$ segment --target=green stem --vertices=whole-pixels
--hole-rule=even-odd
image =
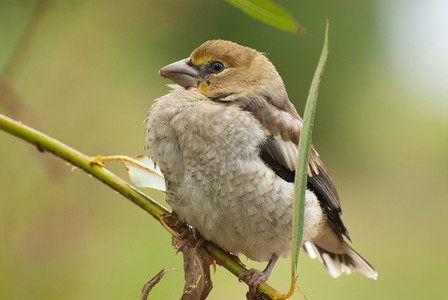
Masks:
[[[83,170],[112,188],[152,215],[154,218],[159,219],[163,215],[170,212],[165,208],[108,170],[98,165],[91,163],[92,158],[34,129],[14,120],[0,114],[0,128],[36,146],[38,150],[43,152],[47,151]]]

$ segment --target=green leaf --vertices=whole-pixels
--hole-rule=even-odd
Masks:
[[[312,130],[317,101],[318,90],[325,67],[328,53],[328,35],[329,23],[327,19],[327,23],[325,33],[325,39],[321,55],[314,75],[308,96],[304,114],[303,125],[300,137],[295,182],[294,205],[292,248],[292,274],[293,278],[297,278],[297,270],[299,253],[302,242],[303,234],[304,213],[305,195],[307,182],[308,168],[309,153],[311,142]]]
[[[126,168],[129,176],[132,182],[138,187],[145,187],[165,192],[166,190],[164,177],[158,166],[154,163],[152,159],[146,156],[136,156],[133,160],[141,165],[139,165],[130,161],[122,160],[122,161]]]
[[[307,33],[306,29],[304,28],[295,21],[288,12],[279,6],[275,3],[269,0],[225,0],[254,18],[278,28],[283,30],[292,32],[297,33]]]

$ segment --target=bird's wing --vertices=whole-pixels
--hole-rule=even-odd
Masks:
[[[309,159],[307,188],[311,190],[315,193],[331,224],[334,226],[335,230],[346,236],[350,239],[348,231],[341,219],[341,208],[338,194],[326,169],[313,145],[311,145]],[[298,154],[297,144],[290,140],[284,140],[281,136],[269,134],[267,140],[262,146],[261,152],[260,156],[268,166],[272,168],[277,174],[285,180],[290,182],[294,182],[295,172]],[[294,120],[296,122],[301,122],[300,118]],[[298,127],[302,128],[301,123]]]
[[[244,97],[240,97],[236,102],[243,109],[252,113],[266,131],[268,136],[267,140],[261,147],[260,156],[268,166],[272,168],[279,176],[288,181],[294,182],[295,172],[297,161],[297,147],[299,140],[302,127],[302,120],[294,107],[287,97],[286,92],[277,94],[275,98],[265,95],[247,93]],[[341,218],[341,208],[337,192],[327,171],[314,147],[311,145],[309,158],[308,179],[307,187],[315,193],[320,202],[321,206],[326,214],[335,231],[346,236],[350,239],[348,232]]]
[[[326,169],[313,146],[311,146],[310,151],[307,188],[313,191],[316,195],[330,222],[335,228],[339,232],[345,235],[350,239],[348,231],[342,221],[341,216],[341,208],[337,192]],[[270,135],[263,145],[260,154],[264,162],[275,171],[277,175],[290,182],[294,182],[297,159],[297,146],[291,141],[285,141],[278,137]]]

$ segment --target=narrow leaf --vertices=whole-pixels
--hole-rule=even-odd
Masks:
[[[327,19],[325,35],[325,39],[321,55],[314,75],[308,96],[304,114],[303,125],[300,137],[298,155],[295,183],[294,206],[292,248],[292,271],[293,281],[294,283],[297,276],[297,271],[299,252],[302,243],[303,233],[304,213],[305,195],[307,180],[309,153],[311,142],[312,130],[314,117],[317,101],[318,90],[325,67],[328,51],[328,35],[329,23]]]
[[[254,18],[278,28],[282,30],[288,31],[296,33],[305,33],[308,31],[297,23],[291,16],[288,12],[279,6],[275,3],[269,0],[225,0]]]

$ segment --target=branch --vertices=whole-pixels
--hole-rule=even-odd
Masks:
[[[170,226],[163,218],[171,213],[171,212],[160,204],[105,168],[92,162],[92,157],[86,155],[42,133],[19,122],[0,114],[0,129],[24,140],[36,146],[39,151],[51,153],[77,167],[99,180],[128,199],[132,202],[140,207],[161,223],[164,228],[174,236],[176,237],[188,228],[185,224],[182,226]],[[215,261],[236,276],[247,269],[233,256],[211,243],[211,242],[205,241],[201,245]],[[257,290],[273,299],[278,299],[282,298],[282,294],[277,291],[266,283],[260,283]],[[243,281],[247,283],[249,279]]]

